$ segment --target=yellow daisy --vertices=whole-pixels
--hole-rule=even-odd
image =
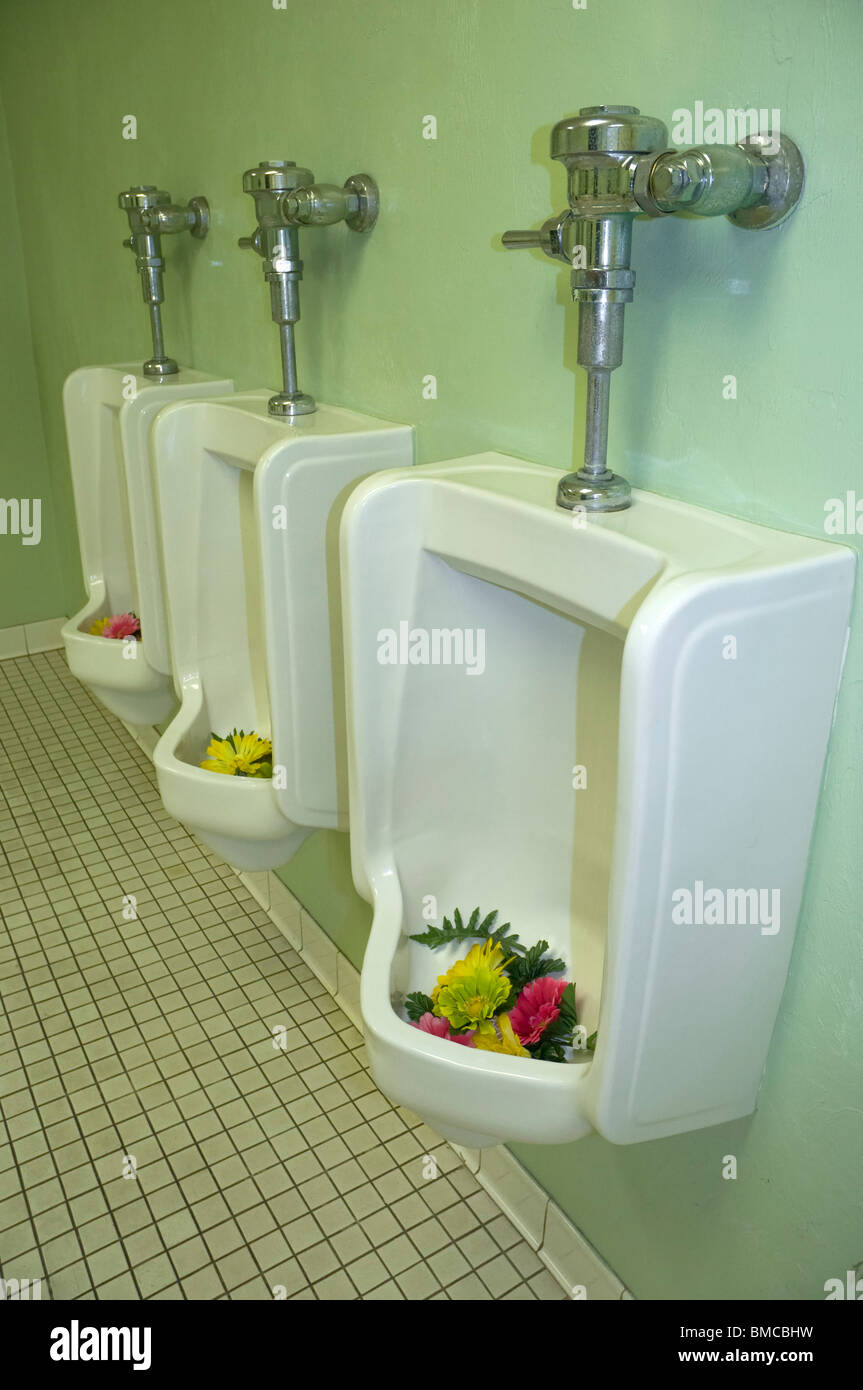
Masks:
[[[522,1046],[515,1034],[508,1014],[500,1014],[494,1021],[500,1031],[500,1038],[492,1025],[488,1029],[484,1027],[479,1029],[474,1036],[473,1044],[475,1048],[492,1052],[521,1057],[531,1057],[530,1052]]]
[[[248,733],[234,729],[231,733],[223,738],[211,733],[211,740],[206,751],[207,755],[200,765],[205,770],[227,775],[262,778],[272,777],[272,748],[271,741],[252,732]]]
[[[473,1028],[492,1018],[505,1002],[510,992],[510,982],[503,972],[508,963],[498,943],[488,940],[473,947],[466,958],[455,963],[447,973],[439,977],[431,996],[434,1015],[446,1018],[454,1029]]]

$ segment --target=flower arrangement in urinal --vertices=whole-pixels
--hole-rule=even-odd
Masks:
[[[134,639],[141,642],[141,632],[140,621],[137,615],[131,612],[126,612],[97,619],[88,629],[89,635],[100,636],[108,639],[129,640]]]
[[[468,954],[439,976],[430,996],[416,990],[406,997],[405,1010],[409,1022],[425,1033],[484,1051],[554,1062],[570,1061],[573,1051],[594,1050],[596,1033],[589,1038],[579,1028],[574,983],[558,978],[567,969],[564,961],[549,954],[549,943],[543,939],[526,949],[508,922],[495,926],[498,916],[496,909],[482,918],[477,906],[466,924],[457,908],[451,921],[444,916],[442,927],[431,926],[409,938],[433,949],[455,942],[475,941]]]
[[[219,774],[256,778],[273,778],[272,741],[251,730],[248,734],[235,728],[223,737],[211,732],[205,758],[199,763],[202,769]]]

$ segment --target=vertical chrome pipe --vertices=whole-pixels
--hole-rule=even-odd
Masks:
[[[283,385],[283,394],[291,399],[298,394],[298,383],[293,322],[279,324]]]
[[[165,362],[165,355],[163,331],[161,316],[161,306],[159,302],[152,301],[148,305],[149,309],[153,351],[153,359],[158,362]]]
[[[610,393],[610,370],[590,367],[587,371],[587,400],[583,474],[591,480],[604,480],[610,476],[607,466],[607,449]]]

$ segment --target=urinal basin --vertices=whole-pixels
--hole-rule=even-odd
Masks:
[[[270,780],[237,778],[200,769],[199,764],[213,725],[220,722],[211,716],[200,681],[188,678],[183,687],[181,709],[158,743],[157,777],[164,805],[172,816],[194,829],[200,838],[230,863],[243,870],[258,870],[288,861],[311,832],[311,827],[295,825],[278,810]],[[253,715],[244,723],[267,730],[264,722]]]
[[[345,508],[341,535],[353,876],[375,912],[362,970],[361,1003],[372,1071],[382,1089],[452,1139],[475,1146],[509,1140],[564,1143],[595,1129],[612,1142],[631,1143],[723,1122],[752,1112],[786,975],[849,622],[855,556],[845,547],[772,530],[640,491],[624,512],[574,516],[555,507],[555,471],[490,453],[370,479],[354,491]],[[404,995],[430,987],[465,948],[434,951],[407,939],[457,907],[466,915],[477,905],[510,921],[526,946],[543,937],[566,962],[586,1035],[597,1031],[596,1049],[563,1064],[478,1052],[420,1032],[404,1020]],[[703,911],[704,895],[715,888],[723,901],[723,923]]]
[[[149,431],[156,413],[169,401],[226,393],[232,389],[232,382],[185,368],[166,382],[144,377],[135,364],[81,368],[65,380],[63,399],[83,572],[88,595],[86,603],[61,629],[70,670],[117,716],[133,724],[151,724],[163,720],[176,706],[170,670],[149,447]],[[126,642],[90,634],[89,629],[98,618],[133,611],[141,621],[142,641]]]
[[[413,457],[413,430],[326,405],[292,422],[272,418],[267,411],[268,391],[172,406],[161,413],[153,433],[172,664],[180,709],[155,748],[154,761],[164,806],[237,868],[260,869],[286,863],[314,827],[348,828],[339,591],[337,572],[338,522],[345,497],[357,480],[378,469],[409,465]],[[224,775],[200,769],[211,733],[222,737],[236,727],[272,739],[274,778],[264,779]]]

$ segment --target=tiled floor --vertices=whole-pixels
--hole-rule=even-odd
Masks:
[[[158,1299],[561,1299],[561,1288],[451,1150],[414,1116],[390,1105],[370,1080],[359,1033],[232,872],[163,811],[149,761],[125,731],[69,674],[60,652],[0,662],[0,1107],[0,1276],[43,1280],[42,1298]],[[285,1050],[274,1044],[274,1029],[285,1028]]]

